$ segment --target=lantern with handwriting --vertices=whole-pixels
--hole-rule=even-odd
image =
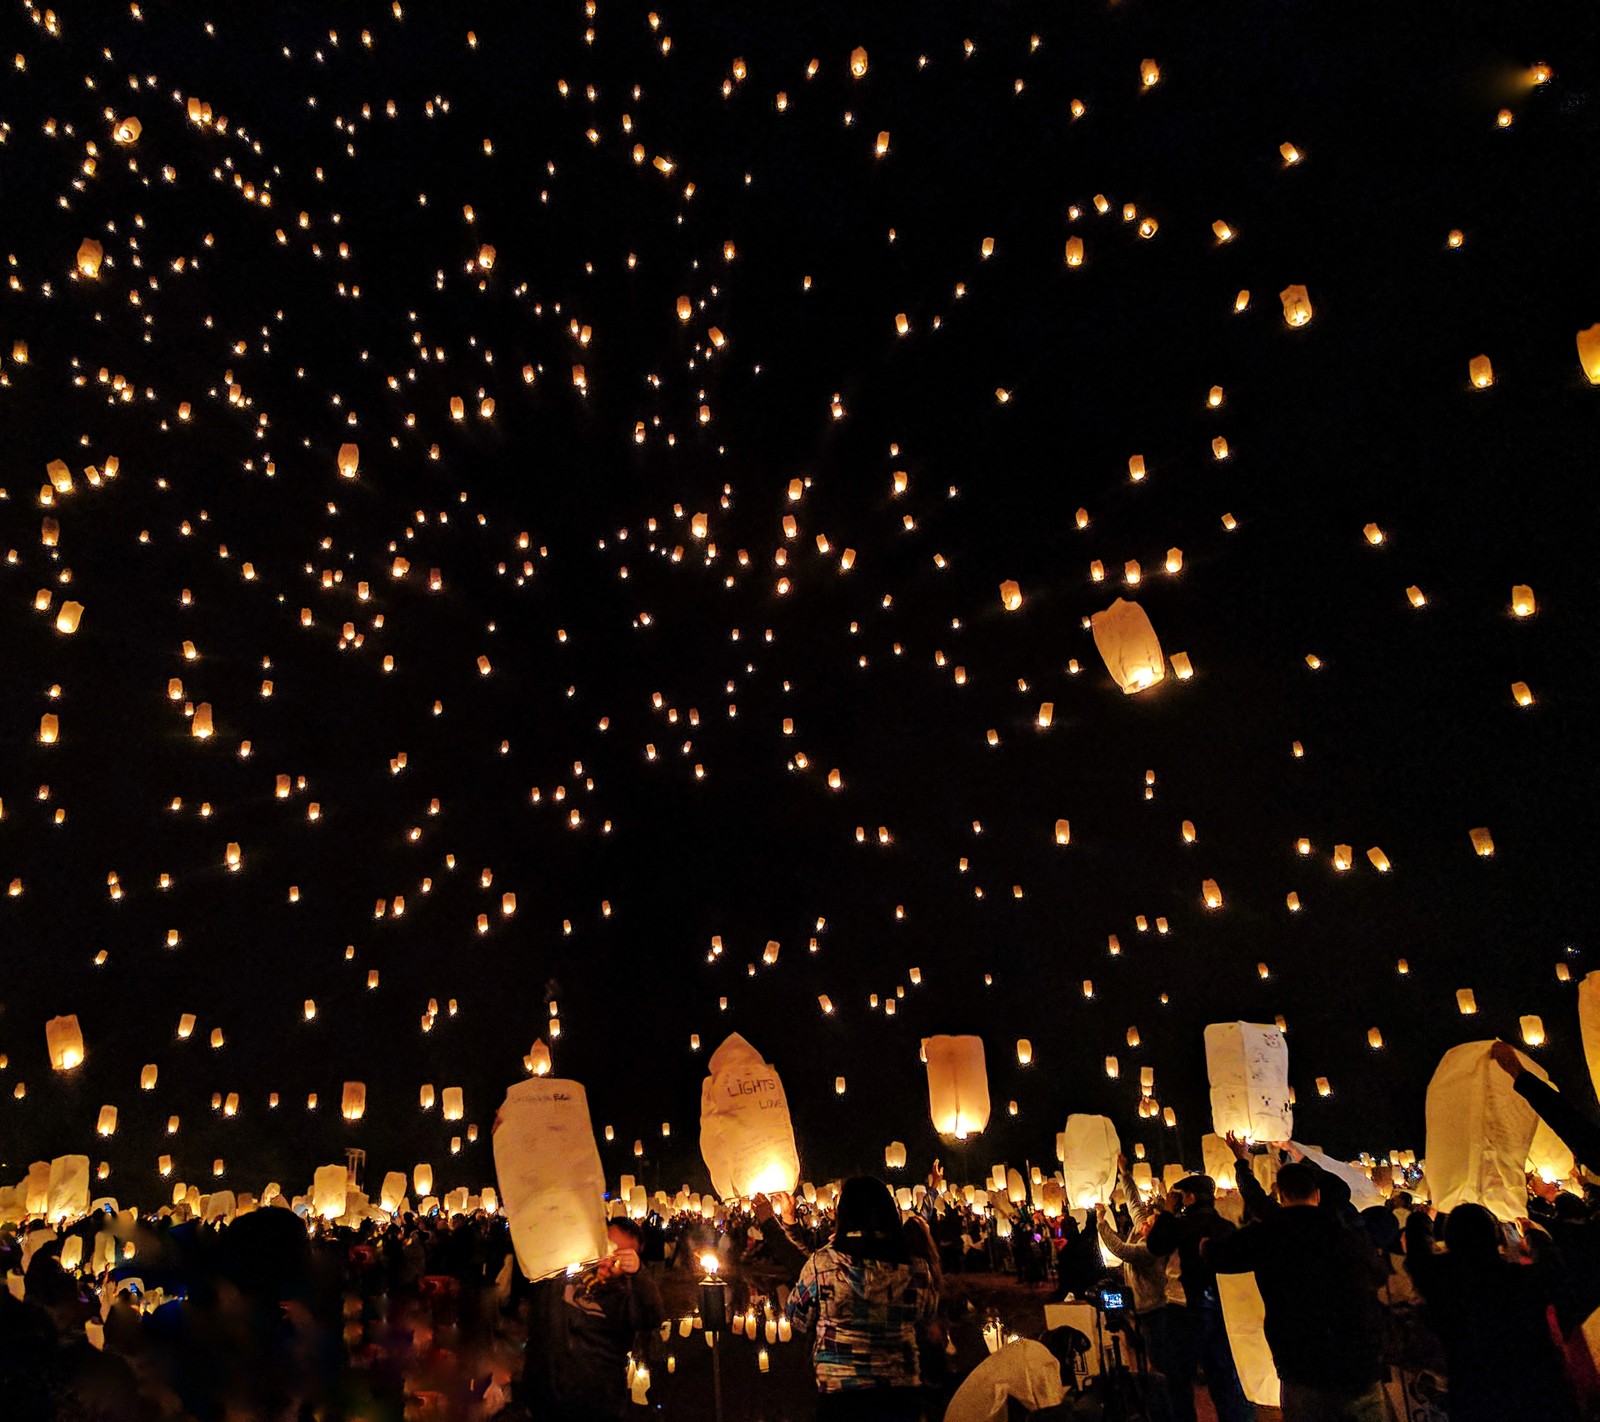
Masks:
[[[1508,1223],[1527,1216],[1525,1167],[1538,1123],[1534,1110],[1513,1088],[1510,1077],[1491,1061],[1489,1041],[1463,1043],[1445,1053],[1429,1084],[1426,1096],[1426,1174],[1435,1208],[1446,1212],[1465,1202],[1477,1203]],[[1538,1064],[1519,1051],[1519,1062],[1543,1081],[1548,1079]]]
[[[1204,1035],[1214,1131],[1219,1135],[1235,1134],[1245,1139],[1286,1140],[1293,1135],[1293,1114],[1287,1076],[1287,1050],[1282,1031],[1274,1025],[1233,1022],[1207,1025]]]
[[[930,1111],[935,1128],[940,1134],[962,1139],[982,1132],[989,1122],[990,1106],[984,1050],[981,1038],[974,1036],[941,1036],[924,1039],[923,1049],[927,1067]]]
[[[778,1072],[740,1035],[734,1032],[718,1048],[708,1061],[709,1073],[701,1086],[700,1149],[718,1195],[725,1199],[792,1191],[799,1176],[799,1164],[786,1096]]]
[[[1114,1126],[1108,1118],[1099,1115],[1073,1114],[1068,1116],[1061,1144],[1063,1170],[1067,1202],[1071,1207],[1091,1209],[1097,1204],[1109,1204],[1117,1183],[1117,1159],[1120,1152],[1120,1142]]]
[[[499,1195],[509,1221],[513,1247],[524,1276],[535,1281],[606,1255],[605,1181],[584,1089],[577,1081],[543,1077],[511,1085],[497,1115],[493,1141]]]

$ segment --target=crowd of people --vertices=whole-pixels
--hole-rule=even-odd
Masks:
[[[1200,1173],[1144,1194],[1123,1157],[1114,1205],[1050,1214],[1022,1202],[996,1215],[936,1177],[905,1206],[881,1180],[853,1177],[817,1204],[781,1194],[707,1216],[697,1211],[609,1219],[609,1254],[566,1275],[530,1282],[520,1274],[503,1214],[372,1215],[355,1223],[307,1220],[287,1209],[259,1209],[222,1224],[174,1207],[120,1231],[115,1267],[85,1268],[108,1217],[0,1229],[0,1411],[15,1422],[104,1419],[492,1418],[523,1422],[582,1422],[644,1414],[647,1370],[694,1307],[694,1281],[714,1261],[732,1285],[732,1327],[759,1314],[810,1345],[819,1422],[1004,1415],[963,1411],[962,1386],[1003,1343],[980,1306],[985,1279],[1002,1272],[1047,1299],[1096,1299],[1119,1360],[1122,1415],[1187,1422],[1203,1385],[1221,1422],[1254,1419],[1226,1315],[1227,1276],[1253,1275],[1283,1417],[1289,1422],[1378,1422],[1427,1415],[1468,1422],[1531,1416],[1558,1422],[1600,1417],[1600,1388],[1584,1323],[1600,1316],[1600,1189],[1580,1194],[1529,1176],[1528,1218],[1508,1224],[1472,1202],[1442,1213],[1404,1189],[1358,1212],[1346,1179],[1295,1149],[1253,1146],[1229,1136],[1237,1167],[1227,1190]],[[1600,1128],[1499,1047],[1493,1057],[1580,1163],[1600,1162]],[[1079,1415],[1088,1341],[1068,1327],[1043,1336],[1060,1373],[1054,1415]]]

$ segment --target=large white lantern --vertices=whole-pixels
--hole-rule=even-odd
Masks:
[[[1120,1153],[1120,1142],[1114,1124],[1102,1115],[1073,1114],[1068,1116],[1062,1139],[1063,1173],[1068,1207],[1091,1209],[1097,1204],[1109,1204],[1117,1185],[1117,1160]]]
[[[961,1139],[980,1133],[986,1128],[991,1113],[983,1042],[978,1036],[941,1036],[926,1038],[922,1045],[927,1068],[930,1110],[933,1123],[938,1133]]]
[[[1236,1022],[1207,1025],[1204,1036],[1214,1131],[1219,1135],[1232,1133],[1248,1140],[1285,1141],[1293,1136],[1293,1118],[1288,1081],[1288,1054],[1282,1031],[1276,1025]]]
[[[1477,1203],[1508,1223],[1527,1216],[1526,1166],[1539,1122],[1533,1107],[1514,1090],[1511,1079],[1490,1057],[1491,1041],[1459,1044],[1444,1055],[1429,1084],[1426,1096],[1426,1176],[1433,1205],[1445,1213],[1464,1203]],[[1543,1069],[1519,1051],[1518,1061],[1542,1080],[1548,1079]]]
[[[585,1090],[577,1081],[540,1076],[511,1085],[498,1112],[493,1137],[497,1182],[519,1266],[530,1281],[552,1276],[574,1265],[598,1259],[607,1253],[604,1176],[589,1114]]]
[[[1092,615],[1091,625],[1096,647],[1113,678],[1125,694],[1134,694],[1164,680],[1164,662],[1161,646],[1148,616],[1137,603],[1118,598],[1110,607]]]
[[[729,1035],[708,1060],[709,1072],[701,1087],[700,1148],[717,1193],[724,1199],[793,1191],[799,1176],[799,1164],[789,1109],[779,1074],[741,1034]]]

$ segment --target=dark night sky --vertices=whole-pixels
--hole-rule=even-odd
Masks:
[[[706,1056],[729,1030],[744,1033],[783,1073],[809,1179],[872,1165],[891,1138],[933,1155],[917,1038],[957,1030],[985,1037],[996,1117],[968,1162],[1045,1160],[1069,1110],[1105,1111],[1158,1159],[1200,1155],[1206,1022],[1286,1018],[1301,1137],[1342,1154],[1423,1146],[1423,1091],[1443,1051],[1542,1014],[1553,1078],[1592,1109],[1575,1014],[1593,927],[1595,390],[1579,370],[1574,333],[1600,319],[1589,190],[1600,116],[1596,21],[1577,7],[982,5],[683,6],[681,11],[576,4],[218,7],[154,4],[58,3],[59,36],[7,7],[0,88],[0,376],[0,882],[23,890],[0,900],[0,1179],[68,1150],[111,1162],[110,1194],[156,1204],[162,1150],[181,1179],[297,1189],[354,1143],[376,1172],[431,1161],[442,1188],[491,1180],[488,1123],[558,995],[557,1073],[585,1082],[613,1178],[643,1138],[649,1185],[704,1184],[695,1120]],[[1081,622],[1125,593],[1195,677],[1121,696]],[[417,1109],[419,1083],[462,1086],[482,1139],[449,1158],[450,1125]],[[77,1013],[89,1060],[69,1077],[48,1070],[44,1020]],[[72,638],[32,605],[42,587],[87,608]],[[168,678],[215,709],[216,736],[194,740]],[[1181,1131],[1135,1121],[1141,1065]],[[1315,319],[1289,330],[1277,292],[1306,284]],[[75,492],[41,510],[46,463],[70,464]],[[95,281],[72,275],[79,242],[97,237],[107,257]],[[338,1120],[341,1082],[367,1082],[367,1118]],[[185,120],[190,94],[227,117],[226,133]],[[131,148],[113,145],[106,110],[144,125]],[[1512,584],[1534,587],[1537,616],[1510,616]],[[1118,212],[1128,202],[1161,224],[1148,242]],[[360,442],[360,478],[338,478],[342,441]],[[116,455],[119,475],[94,489],[80,471]],[[1482,351],[1497,383],[1472,390],[1467,361]],[[121,1109],[113,1139],[92,1136],[101,1104]],[[427,1000],[460,1004],[424,1036]],[[687,527],[705,511],[716,560]],[[867,1007],[905,985],[896,1017]]]

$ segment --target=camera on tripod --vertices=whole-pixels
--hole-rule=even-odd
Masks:
[[[1129,1317],[1129,1306],[1126,1290],[1106,1284],[1088,1292],[1085,1297],[1099,1312],[1108,1328],[1126,1327]]]

